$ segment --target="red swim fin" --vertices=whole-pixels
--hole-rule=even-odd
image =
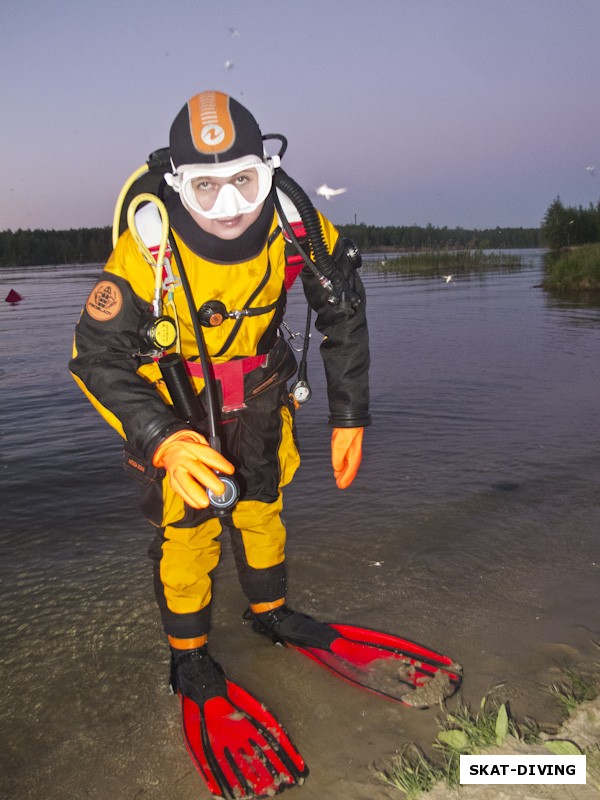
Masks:
[[[286,608],[269,612],[271,619],[266,619],[266,615],[250,615],[256,630],[271,637],[274,641],[293,647],[344,679],[365,689],[416,708],[427,708],[454,694],[460,686],[462,678],[462,668],[449,657],[398,636],[350,625],[322,623]]]
[[[189,754],[213,796],[236,800],[270,797],[292,786],[303,783],[308,771],[305,762],[276,718],[255,698],[241,687],[222,676],[221,682],[202,686],[198,694],[191,697],[180,692],[184,736]]]

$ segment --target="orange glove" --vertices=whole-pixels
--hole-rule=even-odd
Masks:
[[[353,428],[333,428],[331,446],[332,452],[332,464],[337,486],[341,489],[347,488],[355,478],[361,462],[362,455],[363,427]]]
[[[235,468],[227,459],[208,445],[204,436],[192,430],[182,430],[173,434],[160,444],[153,457],[153,466],[164,468],[168,475],[171,487],[188,505],[198,509],[208,507],[209,499],[204,487],[211,489],[216,494],[221,494],[226,487],[213,470],[218,470],[226,474],[232,474]]]

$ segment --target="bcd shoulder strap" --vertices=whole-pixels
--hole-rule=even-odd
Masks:
[[[306,255],[310,255],[310,248],[307,233],[304,224],[296,207],[287,195],[277,189],[277,195],[282,211]],[[287,235],[278,211],[277,213],[278,219],[285,241],[284,255],[286,264],[284,285],[287,292],[290,289],[304,266],[304,259]]]

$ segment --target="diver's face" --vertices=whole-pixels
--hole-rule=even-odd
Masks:
[[[247,231],[250,226],[258,219],[264,205],[264,203],[252,212],[229,218],[217,219],[208,219],[197,212],[190,210],[188,211],[198,226],[205,232],[224,240],[232,240],[237,238]]]
[[[225,240],[233,240],[242,235],[258,218],[264,206],[264,202],[252,211],[245,213],[236,213],[239,204],[234,197],[237,192],[249,203],[253,203],[257,198],[259,186],[256,170],[248,168],[228,178],[207,176],[199,176],[192,181],[192,188],[197,202],[202,209],[209,211],[217,204],[221,203],[223,207],[223,215],[216,218],[209,218],[194,210],[188,209],[192,217],[201,229],[210,234]],[[221,194],[224,187],[225,191]]]

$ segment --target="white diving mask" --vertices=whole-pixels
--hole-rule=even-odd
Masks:
[[[165,180],[180,196],[182,202],[188,211],[193,211],[208,219],[223,219],[253,212],[265,201],[272,187],[272,168],[255,154],[221,164],[204,164],[181,165],[171,173],[164,174]],[[241,174],[248,173],[248,185],[244,191],[243,182],[239,188],[231,182],[224,183],[218,191],[211,207],[207,209],[200,204],[193,183],[204,177],[210,182],[211,178],[227,179]]]

